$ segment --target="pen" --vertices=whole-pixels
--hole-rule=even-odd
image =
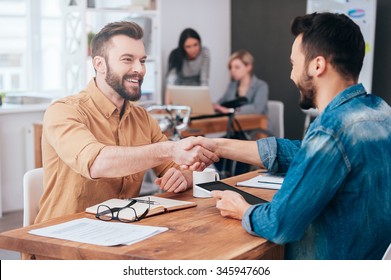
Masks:
[[[126,200],[132,200],[136,201],[140,203],[144,203],[152,205],[158,205],[159,203],[155,201],[141,199],[137,199],[131,198]]]
[[[283,183],[274,182],[262,181],[258,181],[258,183],[273,184],[280,185]]]
[[[268,171],[261,171],[257,172],[260,174],[264,174],[277,177],[285,177],[285,173],[271,173]]]

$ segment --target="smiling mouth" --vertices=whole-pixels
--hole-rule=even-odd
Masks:
[[[139,80],[137,79],[124,79],[127,81],[133,83],[139,83]]]

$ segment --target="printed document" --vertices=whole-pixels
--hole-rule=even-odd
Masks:
[[[117,222],[108,222],[86,218],[82,218],[56,225],[29,231],[30,234],[42,236],[62,239],[91,244],[106,246],[129,245],[148,238],[162,232],[168,230],[168,228],[160,227],[148,226]]]

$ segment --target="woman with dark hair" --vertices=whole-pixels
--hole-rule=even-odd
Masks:
[[[171,52],[169,58],[169,64],[166,85],[178,85],[201,86],[207,86],[209,78],[209,68],[210,60],[209,49],[201,45],[201,39],[198,33],[193,29],[187,28],[181,33],[178,44],[178,47]],[[165,103],[170,105],[171,101],[170,96],[168,91],[166,91]]]

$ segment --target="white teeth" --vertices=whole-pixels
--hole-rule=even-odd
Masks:
[[[133,82],[138,83],[138,80],[136,79],[125,79],[129,82]]]

